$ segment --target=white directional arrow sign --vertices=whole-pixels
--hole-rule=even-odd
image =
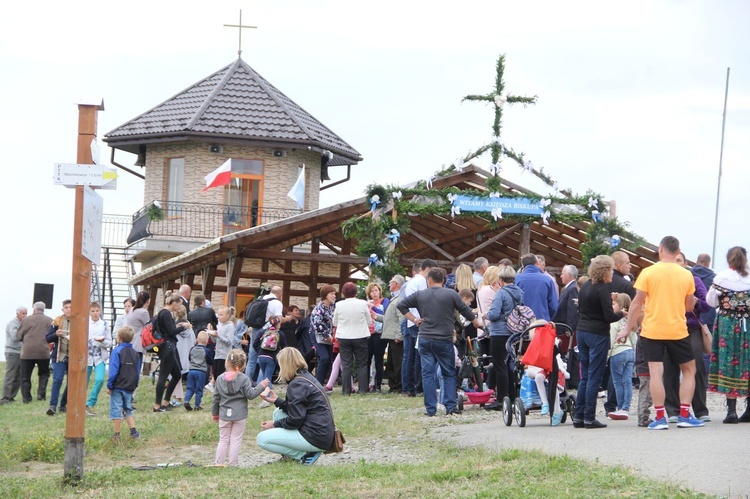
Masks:
[[[54,166],[53,181],[54,185],[63,185],[70,188],[80,185],[106,189],[116,189],[117,169],[107,167],[102,165],[96,165],[56,163]]]

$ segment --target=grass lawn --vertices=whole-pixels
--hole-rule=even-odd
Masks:
[[[19,401],[0,408],[0,497],[102,496],[197,497],[238,496],[290,497],[302,495],[336,497],[590,497],[617,496],[650,497],[699,497],[689,490],[636,476],[625,468],[603,466],[574,459],[512,449],[496,453],[483,448],[465,449],[429,437],[431,427],[472,423],[489,416],[474,410],[459,417],[424,418],[420,399],[383,395],[343,397],[339,391],[330,396],[338,424],[347,438],[346,453],[323,456],[313,467],[303,467],[260,450],[254,443],[260,421],[271,418],[271,409],[258,409],[259,399],[250,401],[250,411],[239,468],[215,468],[205,466],[212,463],[219,432],[210,416],[210,393],[206,393],[203,405],[209,410],[189,413],[180,408],[154,415],[151,410],[155,387],[145,377],[137,393],[136,423],[142,439],[131,442],[124,427],[122,445],[116,446],[111,442],[112,428],[108,419],[109,397],[103,390],[96,408],[97,416],[86,418],[85,478],[76,488],[62,485],[65,415],[46,416],[47,403],[37,400],[26,406]],[[139,472],[134,467],[189,461],[199,467],[179,466]],[[4,364],[0,363],[0,378],[4,373]]]

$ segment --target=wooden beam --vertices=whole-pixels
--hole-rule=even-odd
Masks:
[[[206,266],[201,269],[201,273],[202,291],[206,298],[206,299],[210,301],[213,288],[215,281],[217,266]]]
[[[236,306],[237,300],[237,290],[244,259],[241,255],[230,252],[226,260],[227,282],[227,306]]]
[[[282,282],[282,296],[288,297],[291,289],[291,281],[288,279],[284,279]],[[292,266],[293,260],[285,260],[283,263],[283,267],[284,273],[288,274],[292,274]],[[293,253],[293,248],[294,247],[290,246],[286,249],[288,253]],[[288,306],[288,300],[287,303]]]
[[[462,252],[470,250],[473,246],[465,243],[467,237],[472,238],[478,234],[482,234],[490,229],[484,225],[478,225],[471,219],[461,219],[461,225],[451,221],[448,219],[438,218],[438,223],[431,223],[427,219],[415,217],[411,219],[412,230],[417,230],[422,233],[427,233],[445,249],[449,246]],[[413,253],[414,258],[419,256],[424,243],[420,241],[410,237],[410,233],[406,233],[402,239],[405,249],[401,254],[406,254]],[[423,247],[427,247],[426,243]]]
[[[521,232],[521,242],[519,248],[519,252],[521,256],[528,254],[530,251],[530,226],[528,223],[524,223]]]
[[[341,220],[336,220],[336,221],[324,227],[317,230],[307,232],[296,237],[281,241],[276,244],[281,244],[285,246],[291,245],[294,246],[310,241],[316,238],[321,238],[336,232],[341,233]],[[277,249],[273,244],[266,247]]]
[[[181,286],[186,284],[192,288],[194,284],[194,280],[195,276],[194,274],[190,274],[185,271],[181,272],[180,283]]]
[[[230,253],[225,263],[227,280],[229,286],[237,286],[239,282],[241,272],[244,261],[244,257],[241,255]]]
[[[144,284],[144,288],[147,288],[149,293],[150,299],[148,309],[149,317],[153,317],[155,309],[155,299],[158,289],[157,285],[152,284],[146,287]]]
[[[278,260],[286,260],[290,259],[296,261],[304,261],[324,263],[334,263],[339,264],[343,263],[352,264],[367,264],[367,258],[351,255],[344,251],[342,255],[334,255],[303,253],[295,253],[292,255],[287,255],[282,252],[278,252],[266,250],[256,250],[248,249],[242,254],[246,258],[253,259],[274,258]]]
[[[174,281],[167,280],[163,280],[161,284],[162,299],[162,303],[160,303],[160,309],[164,304],[164,303],[167,291],[171,290],[174,284]],[[152,301],[155,300],[155,297],[152,297]]]
[[[418,239],[431,248],[451,261],[455,261],[456,258],[452,255],[435,244],[426,237],[412,229],[410,232],[410,234]]]
[[[349,266],[349,262],[344,262],[345,258],[349,255],[351,251],[352,243],[351,238],[344,241],[342,249],[342,255],[337,255],[336,258],[340,263],[339,290],[340,290],[344,283],[349,280],[351,274],[351,270]],[[364,258],[357,257],[357,261],[350,263],[357,264],[357,263],[361,264],[363,259],[366,263],[368,261]]]
[[[321,245],[322,244],[334,253],[337,254],[341,254],[341,250],[330,244],[324,241],[320,241]]]
[[[468,256],[475,253],[480,250],[492,244],[502,238],[510,234],[523,224],[519,223],[494,236],[486,241],[477,246],[471,250],[464,253],[455,258],[458,260],[462,260]]]
[[[304,274],[296,274],[292,272],[288,273],[284,272],[243,272],[239,275],[241,279],[257,279],[265,281],[270,280],[282,281],[287,280],[294,282],[299,282],[307,284],[310,280],[311,276]],[[226,273],[221,270],[216,270],[216,277],[225,277]],[[317,276],[323,279],[338,279],[338,276]]]
[[[253,229],[251,235],[253,240],[262,241],[265,248],[277,244],[289,245],[296,238],[302,237],[305,242],[312,238],[311,234],[316,233],[323,227],[334,227],[339,228],[342,221],[364,211],[364,202],[347,202],[344,206],[338,205],[319,210],[308,218],[298,218],[296,223],[287,225],[275,223]],[[240,238],[225,242],[221,245],[226,248],[233,248],[248,243]]]
[[[308,293],[308,303],[315,303],[318,295],[318,280],[319,266],[317,261],[312,261],[310,264],[310,271]],[[320,242],[319,238],[314,238],[311,243],[311,254],[319,254],[319,250]]]

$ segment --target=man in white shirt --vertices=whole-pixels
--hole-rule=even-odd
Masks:
[[[475,259],[473,266],[474,270],[473,277],[475,284],[479,289],[483,280],[483,276],[486,270],[489,266],[489,262],[487,258],[481,257]]]
[[[180,285],[180,287],[178,292],[182,302],[183,306],[185,306],[186,311],[190,311],[190,299],[192,291],[191,287],[186,284]]]
[[[407,321],[403,343],[404,351],[401,374],[402,374],[402,393],[414,398],[417,393],[421,391],[422,380],[421,379],[421,365],[420,358],[416,349],[416,342],[419,330],[418,326],[413,321]],[[415,265],[413,271],[415,276],[405,284],[401,292],[402,299],[428,287],[426,277],[430,269],[437,266],[436,262],[430,259],[426,259],[419,265]],[[420,318],[419,313],[415,307],[408,310],[416,319]]]

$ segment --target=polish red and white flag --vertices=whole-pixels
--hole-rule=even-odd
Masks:
[[[212,188],[224,186],[229,184],[231,180],[231,164],[232,160],[228,159],[225,163],[205,177],[206,185],[202,192]]]

